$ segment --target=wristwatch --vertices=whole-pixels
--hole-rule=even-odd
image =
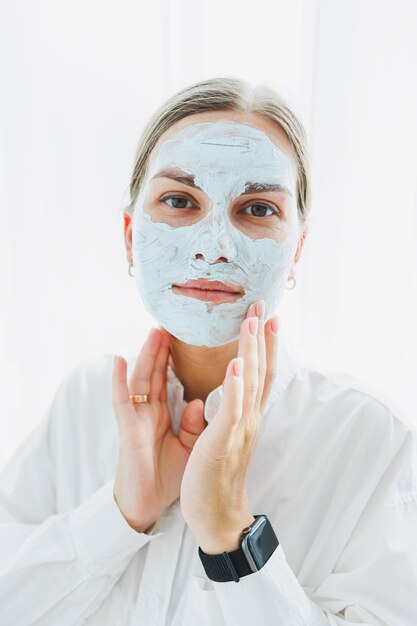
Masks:
[[[215,555],[210,555],[203,552],[199,546],[198,552],[207,576],[213,581],[222,582],[232,581],[239,582],[240,578],[257,571],[266,563],[279,544],[279,541],[267,516],[263,515],[254,515],[255,519],[251,526],[244,528],[241,533],[240,540],[240,547],[236,550]]]

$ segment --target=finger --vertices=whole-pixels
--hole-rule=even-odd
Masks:
[[[222,396],[219,409],[211,423],[207,432],[207,443],[210,447],[212,458],[220,460],[228,456],[233,442],[233,435],[242,417],[244,386],[243,372],[244,368],[243,358],[237,357],[230,361],[226,371]]]
[[[246,424],[254,406],[257,394],[258,386],[258,365],[257,342],[258,317],[248,317],[242,323],[238,351],[238,357],[243,357],[244,367],[243,375],[244,383],[243,411],[242,420],[242,425]]]
[[[126,384],[127,364],[126,360],[120,356],[115,356],[114,361],[112,377],[112,402],[113,406],[120,406],[126,403],[130,403],[129,396],[129,391]]]
[[[161,403],[166,404],[167,402],[167,373],[169,361],[169,357],[170,351],[168,351],[167,367],[165,369],[163,375],[163,380],[162,387],[160,393],[160,399]]]
[[[256,311],[258,318],[257,346],[258,348],[258,387],[257,396],[255,402],[255,409],[259,411],[261,400],[262,399],[266,372],[266,355],[265,334],[264,330],[265,322],[264,318],[265,314],[265,300],[260,300],[256,305]]]
[[[173,371],[171,344],[170,345],[168,357],[167,366],[164,372],[164,381],[160,397],[161,402],[166,403],[167,403],[167,392],[168,374],[168,370],[169,366]]]
[[[115,356],[112,377],[112,404],[116,420],[121,434],[126,427],[133,426],[137,418],[137,416],[129,397],[129,391],[126,380],[127,372],[127,362],[122,356]]]
[[[149,333],[147,338],[141,349],[137,358],[135,364],[129,383],[130,394],[145,394],[149,395],[151,390],[151,377],[159,347],[161,339],[161,334],[157,328],[152,328]]]
[[[253,316],[256,316],[256,302],[252,304],[251,304],[248,309],[246,314],[246,318]]]
[[[178,435],[178,439],[188,452],[191,453],[193,447],[196,441],[205,428],[206,426],[204,419],[204,402],[200,399],[195,399],[187,403],[182,416],[181,423]]]
[[[268,320],[265,325],[266,351],[266,371],[264,388],[260,406],[260,411],[262,415],[264,413],[267,401],[273,384],[277,375],[277,364],[279,345],[279,318],[276,316]],[[275,328],[277,332],[273,332]]]
[[[161,340],[151,376],[151,387],[150,392],[152,399],[156,400],[158,399],[163,402],[162,393],[164,389],[165,380],[165,376],[168,364],[169,352],[169,347],[171,342],[172,336],[169,332],[160,327],[159,331],[161,335]]]

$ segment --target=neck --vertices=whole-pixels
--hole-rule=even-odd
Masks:
[[[237,356],[238,350],[238,340],[221,346],[214,347],[196,346],[185,343],[173,336],[171,343],[169,362],[174,372],[184,387],[184,400],[188,402],[198,397],[204,402],[211,391],[223,383],[227,368],[231,359]]]

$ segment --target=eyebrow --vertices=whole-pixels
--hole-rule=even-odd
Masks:
[[[251,182],[249,181],[245,183],[244,192],[239,196],[267,192],[284,192],[292,197],[293,195],[292,191],[287,186],[277,183],[267,183]],[[178,169],[168,167],[161,170],[150,179],[151,180],[158,178],[168,178],[201,191],[205,191],[195,184],[194,177]]]

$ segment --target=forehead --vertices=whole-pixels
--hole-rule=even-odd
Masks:
[[[231,167],[249,169],[255,174],[265,172],[285,175],[286,179],[295,178],[297,167],[291,142],[278,124],[255,113],[243,113],[215,111],[191,115],[177,122],[161,135],[151,153],[148,168],[148,174],[155,173],[158,167],[169,164],[186,167],[192,164],[194,172],[199,167],[210,168],[214,171],[230,171]]]
[[[251,112],[221,111],[206,111],[201,113],[192,114],[174,123],[160,136],[153,149],[151,155],[158,150],[159,145],[167,139],[188,126],[193,126],[199,123],[205,122],[228,121],[234,122],[237,124],[245,124],[255,129],[264,131],[271,141],[287,155],[296,165],[296,157],[291,142],[282,128],[278,123],[257,113]]]
[[[291,196],[295,185],[295,172],[289,156],[274,142],[265,129],[254,127],[245,120],[217,119],[208,121],[200,119],[191,123],[183,124],[165,135],[155,148],[150,162],[148,174],[151,180],[158,176],[164,176],[173,166],[198,177],[202,185],[211,186],[216,182],[239,187],[256,182],[272,184],[280,182]],[[237,181],[244,172],[250,176],[250,182]]]

